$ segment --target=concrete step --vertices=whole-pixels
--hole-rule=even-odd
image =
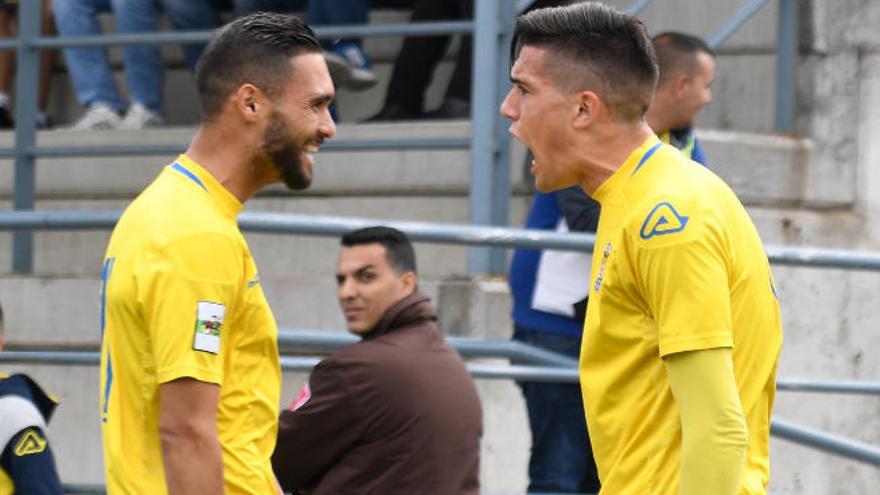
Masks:
[[[255,212],[290,213],[347,216],[367,218],[425,221],[448,223],[468,223],[468,202],[465,196],[360,196],[348,195],[331,198],[257,198],[249,202],[247,210]],[[34,268],[36,274],[59,276],[94,276],[99,273],[110,231],[43,231],[35,233]],[[323,276],[333,269],[338,241],[329,237],[285,236],[265,234],[246,234],[248,242],[261,270],[267,273],[292,273]],[[423,261],[421,269],[425,276],[444,276],[461,275],[467,273],[467,250],[464,246],[432,244],[418,244],[417,249],[418,257]],[[39,202],[38,208],[48,210],[122,210],[127,202],[123,200],[48,200]],[[11,233],[0,231],[0,273],[8,272],[11,261]],[[511,226],[522,226],[529,203],[525,197],[517,197],[511,203]],[[8,202],[0,208],[9,209]]]
[[[469,188],[469,153],[467,149],[446,150],[343,151],[324,150],[318,154],[313,185],[308,191],[293,193],[278,185],[267,188],[260,197],[321,197],[345,194],[384,195],[466,195]],[[812,201],[806,184],[816,172],[810,140],[784,136],[701,129],[699,135],[707,153],[711,168],[724,178],[747,204],[766,205],[802,205]],[[84,157],[39,158],[36,169],[37,199],[131,199],[155,177],[161,168],[175,158],[176,154],[160,156]],[[89,146],[164,145],[185,148],[196,131],[191,127],[129,131],[84,132],[80,131],[47,131],[38,133],[38,144],[42,146]],[[471,130],[469,121],[419,121],[415,122],[339,125],[337,139],[360,140],[446,138],[469,138]],[[525,148],[515,140],[511,145],[512,154],[510,184],[516,193],[527,192],[531,179],[524,164]],[[0,159],[0,200],[11,197],[13,180],[13,161]],[[14,135],[9,132],[0,132],[0,147],[13,147]],[[840,204],[848,204],[854,200],[855,192],[852,188],[840,195]]]
[[[308,191],[293,194],[280,185],[265,189],[262,196],[322,196],[345,193],[384,194],[466,194],[469,183],[469,151],[464,149],[366,151],[334,151],[325,149],[318,154],[313,185]],[[38,199],[78,198],[85,199],[132,198],[150,182],[163,167],[178,155],[173,153],[159,156],[67,157],[38,159],[36,173]],[[195,133],[194,127],[171,127],[138,131],[47,131],[38,133],[38,145],[50,147],[91,146],[174,146],[183,151]],[[449,138],[468,139],[471,131],[469,121],[420,121],[363,125],[339,125],[337,140],[359,140]],[[11,195],[13,180],[13,161],[0,159],[0,199]],[[514,165],[511,176],[511,186],[524,183],[524,167]],[[10,132],[0,132],[0,147],[13,147],[14,135]],[[514,164],[523,163],[524,147],[514,144]]]

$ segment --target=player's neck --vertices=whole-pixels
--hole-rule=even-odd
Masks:
[[[206,128],[202,127],[193,139],[186,151],[187,155],[213,176],[216,180],[243,204],[265,185],[265,181],[255,176],[254,155],[257,151],[247,144],[251,141],[241,139],[240,135],[217,127]]]
[[[580,185],[590,196],[621,167],[633,152],[649,138],[654,135],[652,130],[643,120],[641,122],[633,124],[611,124],[605,129],[592,136],[589,143],[584,143],[584,148],[593,151],[586,154],[581,166],[584,171]]]

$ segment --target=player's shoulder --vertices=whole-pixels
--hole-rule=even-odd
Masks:
[[[674,161],[665,173],[655,173],[648,184],[629,198],[630,207],[626,220],[625,228],[630,237],[639,245],[647,247],[660,247],[694,240],[706,236],[707,230],[716,230],[712,227],[722,221],[723,208],[719,208],[719,202],[726,194],[722,191],[723,183],[702,166],[683,157],[679,158],[672,157]]]
[[[241,236],[235,221],[226,216],[214,203],[209,195],[195,190],[166,170],[137,197],[124,212],[113,235],[137,243],[138,238],[144,241],[141,245],[153,247],[160,246],[190,237],[225,237],[237,242]]]

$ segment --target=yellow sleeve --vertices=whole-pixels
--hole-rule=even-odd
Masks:
[[[730,294],[726,249],[723,231],[716,214],[692,202],[668,198],[644,202],[628,230],[637,286],[647,306],[646,311],[656,321],[660,356],[689,351],[733,346]]]
[[[734,495],[738,493],[748,445],[748,433],[733,371],[732,352],[728,347],[671,354],[664,361],[675,401],[681,415],[682,439],[680,466],[680,495]]]
[[[136,272],[138,297],[147,328],[151,355],[159,383],[164,383],[187,376],[208,383],[222,384],[224,355],[228,348],[229,332],[226,327],[240,297],[243,274],[243,261],[241,250],[228,235],[207,232],[178,238],[165,245]]]

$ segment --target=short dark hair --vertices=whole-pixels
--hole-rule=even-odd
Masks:
[[[511,48],[511,64],[515,62],[524,44],[549,48],[554,60],[544,60],[544,66],[550,69],[557,86],[567,91],[577,91],[586,88],[596,92],[619,120],[630,121],[641,119],[651,103],[657,79],[657,67],[654,52],[644,24],[635,17],[598,2],[586,2],[565,6],[535,10],[517,17]]]
[[[652,44],[654,48],[659,69],[659,78],[658,85],[662,84],[677,74],[681,73],[692,74],[697,65],[697,54],[703,52],[714,58],[715,53],[703,40],[695,36],[685,33],[669,31],[657,35],[652,38]]]
[[[298,17],[286,14],[260,12],[238,18],[219,29],[214,35],[198,61],[195,71],[197,89],[201,102],[203,120],[208,121],[219,114],[230,94],[243,84],[252,83],[271,98],[277,97],[283,87],[283,81],[290,77],[291,69],[289,58],[304,53],[320,53],[321,47],[312,29]]]
[[[411,271],[416,274],[416,261],[414,249],[411,242],[403,232],[387,226],[373,226],[352,231],[343,235],[340,242],[342,246],[347,247],[370,244],[380,244],[385,248],[387,260],[394,270],[399,274]]]

